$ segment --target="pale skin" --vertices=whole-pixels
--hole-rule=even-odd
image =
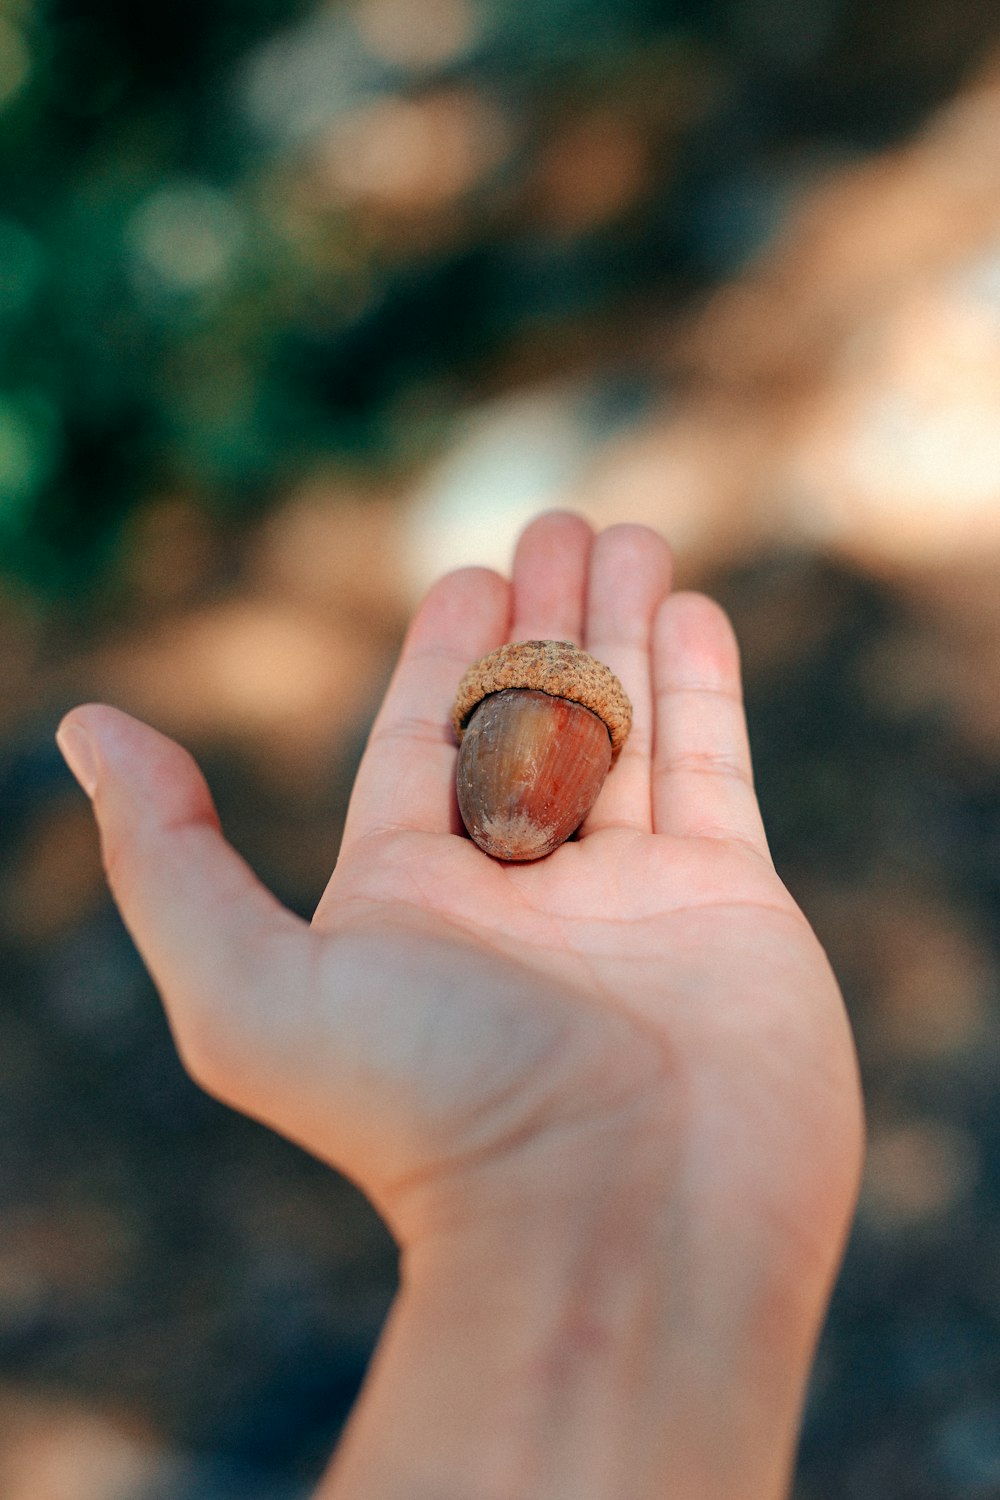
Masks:
[[[151,728],[103,704],[78,707],[60,725],[60,745],[94,803],[111,890],[161,993],[182,1059],[205,1089],[290,1137],[355,1180],[381,1212],[400,1245],[401,1285],[362,1393],[315,1500],[780,1500],[788,1492],[807,1377],[856,1198],[864,1135],[855,1056],[839,989],[816,936],[773,868],[753,788],[736,642],[724,612],[705,596],[670,591],[670,550],[653,530],[620,524],[595,535],[580,516],[552,511],[521,534],[510,580],[476,567],[446,575],[417,610],[358,772],[337,864],[310,925],[281,908],[222,837],[203,778],[186,752]],[[614,669],[634,704],[633,734],[578,837],[533,865],[497,863],[464,836],[455,805],[450,703],[466,665],[508,639],[572,639]]]

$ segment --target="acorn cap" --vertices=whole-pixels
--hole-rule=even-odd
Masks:
[[[601,718],[608,730],[612,748],[612,765],[617,758],[630,730],[632,717],[631,704],[619,680],[609,668],[568,641],[528,641],[503,645],[468,668],[459,685],[452,720],[457,740],[461,743],[465,728],[478,703],[488,695],[510,688],[533,689],[580,703]]]

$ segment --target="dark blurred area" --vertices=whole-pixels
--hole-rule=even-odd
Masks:
[[[396,1283],[392,1240],[353,1188],[285,1142],[202,1095],[181,1071],[156,996],[105,892],[90,815],[51,740],[61,712],[89,696],[113,701],[179,738],[202,760],[228,835],[282,900],[308,914],[333,866],[353,771],[414,599],[439,571],[471,560],[506,567],[517,528],[540,507],[569,503],[600,524],[631,518],[657,526],[676,545],[681,581],[713,591],[731,611],[743,648],[758,782],[778,868],[816,925],[844,986],[861,1053],[872,1141],[862,1203],[817,1363],[795,1500],[996,1500],[1000,1474],[1000,12],[978,0],[732,0],[728,3],[572,0],[217,0],[136,7],[108,0],[0,0],[0,1493],[4,1500],[306,1500],[355,1395]]]

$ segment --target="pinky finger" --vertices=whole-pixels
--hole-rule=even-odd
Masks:
[[[740,840],[767,854],[766,838],[753,784],[751,757],[742,697],[739,651],[730,621],[720,606],[704,595],[680,592],[669,597],[658,609],[653,634],[654,744],[652,775],[653,826],[655,832],[682,836]]]

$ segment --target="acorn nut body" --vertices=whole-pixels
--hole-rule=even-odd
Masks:
[[[459,687],[452,721],[460,747],[457,770],[457,795],[462,818],[473,840],[488,854],[507,861],[531,861],[549,854],[572,834],[587,816],[629,732],[632,707],[619,681],[607,667],[568,642],[534,641],[505,645],[469,668]]]

